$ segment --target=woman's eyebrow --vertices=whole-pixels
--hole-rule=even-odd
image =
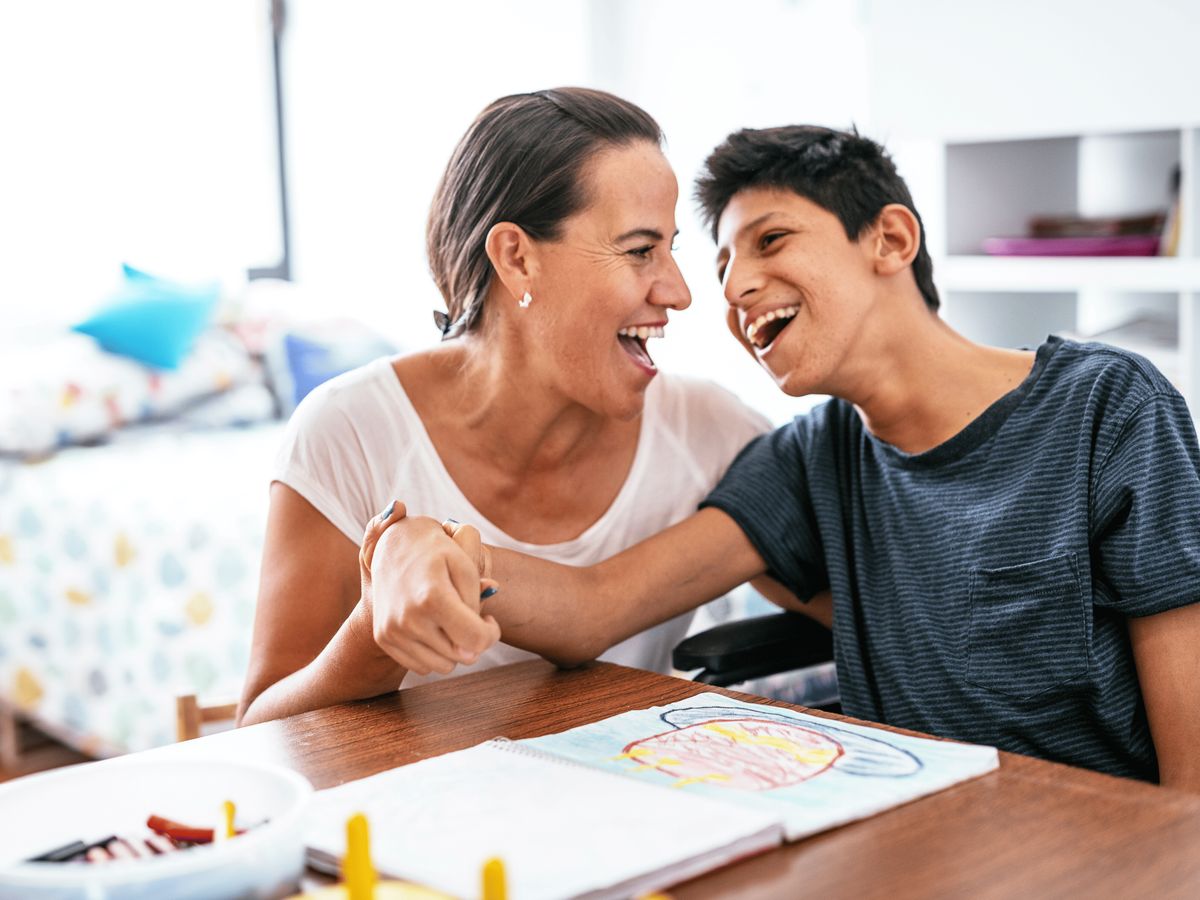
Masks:
[[[657,229],[649,228],[638,228],[626,232],[620,235],[616,239],[617,242],[622,242],[629,239],[637,237],[657,241],[662,241],[664,237],[663,233]],[[673,239],[678,236],[680,230],[676,229],[671,238]]]

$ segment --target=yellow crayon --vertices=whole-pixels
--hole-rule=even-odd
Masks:
[[[485,863],[482,870],[482,900],[507,900],[507,888],[505,871],[503,862],[498,858],[492,858]]]
[[[359,813],[348,818],[346,826],[346,851],[342,861],[342,883],[295,896],[293,900],[379,900],[454,900],[446,894],[414,884],[390,880],[380,881],[370,856],[369,829],[365,815]]]
[[[224,826],[224,837],[231,838],[235,836],[236,832],[234,824],[236,812],[235,804],[229,800],[223,802]]]
[[[349,900],[374,900],[376,876],[370,855],[368,825],[364,814],[358,812],[347,821],[347,845],[342,867],[344,880]]]

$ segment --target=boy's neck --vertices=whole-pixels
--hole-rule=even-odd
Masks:
[[[1036,353],[991,347],[972,343],[936,316],[928,315],[898,331],[894,330],[875,352],[870,379],[861,381],[861,388],[845,398],[854,404],[870,433],[908,454],[924,453],[952,438],[1004,395],[1016,388],[1031,373]]]

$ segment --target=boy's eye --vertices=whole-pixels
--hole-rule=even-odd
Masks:
[[[785,234],[782,232],[769,232],[760,237],[759,244],[760,249],[765,249],[778,239],[782,237]]]

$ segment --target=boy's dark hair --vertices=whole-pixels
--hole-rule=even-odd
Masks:
[[[433,197],[426,232],[428,260],[433,277],[447,305],[449,315],[436,313],[445,340],[473,330],[482,322],[484,301],[494,273],[485,248],[487,234],[498,221],[514,222],[535,240],[554,240],[560,236],[563,221],[584,207],[589,200],[582,176],[586,164],[601,150],[645,140],[659,146],[663,137],[659,125],[641,107],[607,92],[574,86],[503,96],[481,112],[458,144]]]
[[[762,187],[788,189],[838,216],[849,239],[854,241],[875,221],[885,204],[900,203],[913,213],[921,227],[920,246],[912,264],[915,281],[929,309],[936,311],[941,303],[932,276],[932,263],[925,240],[924,228],[909,191],[883,146],[853,131],[845,132],[817,126],[789,126],[765,129],[744,129],[732,134],[710,154],[696,183],[696,195],[705,222],[716,240],[719,218],[734,195],[745,189]]]

